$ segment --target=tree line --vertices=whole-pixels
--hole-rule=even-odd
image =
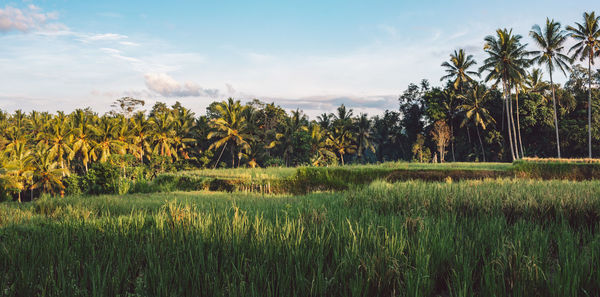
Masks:
[[[67,176],[87,174],[93,164],[109,164],[122,169],[122,175],[127,176],[129,168],[139,167],[151,174],[164,171],[200,168],[290,166],[306,165],[315,166],[354,163],[371,163],[400,160],[427,162],[462,161],[510,161],[527,156],[550,157],[591,157],[600,150],[598,105],[600,70],[593,71],[592,66],[600,54],[600,18],[592,13],[584,13],[582,21],[566,27],[549,18],[542,26],[534,25],[529,33],[534,44],[530,46],[522,42],[522,36],[509,29],[500,29],[484,39],[483,48],[487,56],[480,64],[461,48],[453,52],[449,60],[441,64],[446,73],[441,79],[443,86],[433,88],[427,80],[411,85],[399,96],[399,110],[387,110],[380,115],[355,114],[353,110],[342,105],[333,113],[324,113],[311,120],[301,110],[287,111],[274,103],[266,103],[256,99],[245,104],[232,98],[210,104],[205,115],[198,116],[178,102],[171,106],[158,102],[146,113],[143,100],[125,97],[114,102],[112,111],[101,115],[89,109],[78,109],[70,113],[24,112],[20,110],[10,113],[0,111],[0,190],[21,200],[22,191],[61,193]],[[566,84],[556,84],[555,75],[566,75]],[[564,48],[568,40],[575,41],[572,47]]]

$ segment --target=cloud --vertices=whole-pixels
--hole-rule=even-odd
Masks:
[[[103,34],[95,34],[87,37],[86,39],[90,41],[116,41],[124,39],[127,39],[128,37],[124,35],[112,33],[105,33]]]
[[[216,97],[219,95],[219,91],[215,89],[204,89],[195,83],[189,82],[180,83],[165,73],[148,73],[144,75],[146,85],[148,89],[157,93],[165,97]]]
[[[36,30],[44,29],[55,30],[65,28],[62,25],[54,23],[48,23],[49,21],[57,19],[57,14],[52,12],[47,13],[42,11],[40,8],[30,3],[26,8],[21,9],[6,5],[4,8],[0,8],[0,32],[20,31],[24,33]]]

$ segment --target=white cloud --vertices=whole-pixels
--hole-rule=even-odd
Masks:
[[[0,32],[8,32],[13,31],[28,32],[41,29],[57,30],[64,27],[62,25],[48,22],[57,19],[57,14],[53,12],[44,12],[38,7],[30,3],[26,8],[16,8],[8,5],[3,8],[0,8]]]
[[[86,39],[90,41],[116,41],[124,39],[127,39],[128,37],[124,35],[112,33],[106,33],[102,34],[96,34],[88,36],[87,37]]]
[[[204,89],[192,82],[188,82],[180,83],[165,73],[148,73],[144,75],[146,85],[148,89],[157,93],[165,97],[214,97],[218,95],[219,91],[215,89]]]

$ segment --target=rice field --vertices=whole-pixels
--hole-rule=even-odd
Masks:
[[[391,183],[380,180],[341,192],[316,192],[305,195],[263,195],[237,192],[231,193],[205,191],[56,198],[48,198],[25,204],[0,203],[0,296],[596,296],[600,295],[600,181],[580,181],[499,179],[446,182],[411,181]]]

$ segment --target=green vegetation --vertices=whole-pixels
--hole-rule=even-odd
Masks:
[[[543,181],[502,179],[494,181],[469,181],[434,183],[418,181],[393,183],[377,181],[364,188],[335,193],[316,193],[304,196],[261,195],[237,193],[230,194],[205,192],[41,199],[29,204],[0,203],[0,295],[7,296],[293,296],[592,296],[600,293],[600,236],[598,232],[600,213],[600,182]]]

